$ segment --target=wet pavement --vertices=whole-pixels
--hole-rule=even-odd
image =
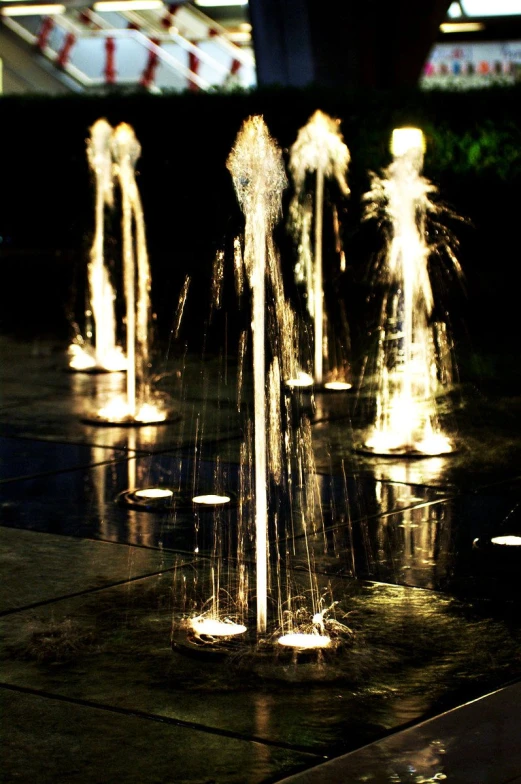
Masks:
[[[248,655],[215,661],[190,657],[171,644],[186,605],[186,585],[203,593],[217,564],[213,511],[193,509],[187,498],[216,488],[237,500],[241,491],[240,457],[248,422],[247,406],[238,412],[235,363],[218,357],[162,356],[156,367],[156,390],[171,401],[176,417],[168,424],[140,428],[98,427],[84,423],[84,417],[124,384],[124,375],[68,374],[63,346],[49,342],[23,343],[0,339],[0,523],[2,586],[0,593],[0,695],[3,702],[5,749],[1,781],[44,782],[274,782],[307,770],[298,781],[418,781],[507,782],[521,775],[519,754],[495,768],[490,761],[502,743],[521,728],[521,716],[510,687],[457,711],[445,713],[521,677],[521,624],[518,580],[521,549],[489,545],[491,535],[521,534],[520,399],[509,394],[463,386],[444,404],[446,428],[457,438],[459,452],[448,457],[406,461],[365,456],[356,452],[364,422],[364,392],[301,398],[311,417],[317,476],[314,487],[320,502],[310,531],[270,524],[270,552],[291,554],[282,571],[273,568],[273,582],[282,574],[296,595],[305,594],[309,558],[319,592],[337,601],[341,619],[351,631],[348,644],[333,658],[311,663],[259,660]],[[122,504],[120,496],[127,488],[168,487],[175,491],[172,508],[147,511]],[[242,505],[233,503],[219,518],[230,553],[235,552]],[[472,736],[484,751],[474,767],[466,740]],[[246,536],[244,563],[251,572],[255,543]],[[230,556],[224,562],[232,585],[237,564]],[[414,757],[419,777],[415,779],[408,762]],[[491,726],[481,720],[491,704]],[[248,401],[247,384],[240,393]]]

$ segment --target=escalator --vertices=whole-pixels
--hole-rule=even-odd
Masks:
[[[190,4],[164,6],[154,13],[118,12],[99,13],[87,8],[70,7],[65,13],[50,17],[28,16],[4,16],[2,32],[9,43],[4,56],[4,92],[38,91],[52,93],[66,92],[71,89],[85,91],[109,88],[140,86],[153,92],[192,90],[230,89],[237,86],[247,88],[256,83],[254,56],[250,46],[239,46],[231,39],[226,29]],[[42,71],[41,87],[34,86],[37,72]],[[32,87],[23,89],[29,81]]]
[[[77,85],[64,74],[59,71],[43,57],[36,54],[31,46],[9,30],[0,26],[0,56],[3,66],[3,94],[35,94],[58,95],[66,94],[78,90]]]

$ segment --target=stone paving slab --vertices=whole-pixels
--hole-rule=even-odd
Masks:
[[[0,437],[0,483],[38,474],[42,474],[88,467],[95,461],[101,463],[122,458],[121,452],[100,448],[94,453],[90,447],[76,444],[65,444],[48,441],[38,441],[27,439]]]
[[[491,684],[500,684],[521,672],[520,631],[514,615],[489,614],[487,608],[471,607],[430,592],[389,586],[363,585],[355,581],[324,581],[323,587],[338,603],[336,613],[355,632],[347,647],[325,662],[298,663],[273,654],[259,658],[245,650],[223,660],[188,656],[171,647],[172,634],[177,641],[181,614],[203,606],[212,591],[211,562],[205,560],[156,576],[18,612],[0,619],[0,682],[76,700],[86,700],[117,709],[136,710],[286,746],[314,754],[329,755],[360,746],[390,730],[482,693]],[[307,577],[298,573],[291,577],[293,596],[303,595]],[[232,591],[223,576],[223,588]]]
[[[0,614],[14,611],[35,603],[52,601],[61,597],[102,587],[157,572],[172,565],[172,555],[154,550],[97,542],[23,530],[18,530],[0,527],[0,570],[2,577],[0,584]]]
[[[452,784],[513,784],[521,780],[521,748],[518,741],[521,736],[521,683],[500,690],[414,727],[396,734],[308,771],[283,779],[282,784],[338,784],[364,782],[383,784],[420,781],[433,784],[445,780]]]
[[[260,784],[274,780],[291,771],[317,762],[317,757],[278,747],[224,736],[187,727],[114,712],[37,695],[8,690],[0,687],[3,723],[2,763],[0,781],[6,784],[55,784],[59,781],[69,784],[168,784]]]

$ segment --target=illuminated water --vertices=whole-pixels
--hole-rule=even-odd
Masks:
[[[191,586],[182,581],[175,591],[185,597],[186,617],[205,618],[209,624],[225,622],[220,636],[225,637],[230,623],[252,626],[248,616],[251,568],[255,567],[256,625],[260,646],[273,645],[281,635],[292,635],[282,645],[296,648],[323,647],[330,631],[338,637],[347,630],[335,620],[336,606],[329,589],[319,585],[309,538],[316,535],[322,520],[309,419],[297,411],[289,379],[301,380],[298,368],[298,331],[296,317],[284,293],[280,263],[272,236],[274,225],[280,214],[282,190],[286,182],[281,153],[260,116],[245,121],[227,162],[245,218],[244,242],[237,240],[234,245],[235,284],[239,295],[244,293],[245,282],[249,284],[252,302],[253,419],[246,419],[240,453],[236,514],[237,532],[230,530],[230,509],[215,507],[211,513],[213,536],[211,569],[195,572]],[[237,382],[237,407],[241,413],[249,404],[244,388],[244,367],[249,341],[245,331],[239,339]],[[297,530],[306,550],[305,585],[293,573],[294,549],[286,545]],[[224,282],[225,256],[219,251],[214,263],[213,308],[220,308]],[[217,458],[213,495],[222,494],[222,465]],[[196,531],[205,524],[204,510],[197,511]],[[256,564],[249,563],[246,555],[253,545]]]
[[[444,374],[436,355],[435,336],[444,332],[438,327],[437,334],[432,319],[434,301],[428,265],[432,250],[427,237],[427,219],[441,210],[430,198],[436,188],[420,174],[423,162],[423,134],[415,129],[398,129],[393,136],[393,162],[380,177],[372,174],[371,189],[365,197],[367,201],[366,218],[383,218],[390,226],[382,273],[386,292],[382,309],[377,366],[378,385],[376,414],[373,428],[364,446],[379,454],[407,454],[430,455],[449,453],[453,448],[450,438],[442,431],[437,413],[435,398],[439,380]]]
[[[317,384],[336,382],[337,386],[329,386],[330,389],[347,389],[351,386],[342,375],[343,368],[329,363],[328,372],[324,379],[324,358],[329,359],[327,326],[324,309],[323,270],[323,241],[324,179],[334,177],[342,194],[346,196],[349,192],[346,176],[350,155],[341,135],[338,121],[317,110],[305,126],[300,129],[296,140],[291,148],[289,165],[295,192],[290,208],[292,231],[296,237],[298,248],[298,262],[296,268],[296,280],[305,283],[307,291],[307,307],[314,324],[314,362],[313,377]],[[340,252],[340,267],[345,270],[345,258],[339,242],[337,213],[334,212],[338,248]],[[313,199],[306,186],[307,174],[315,174],[315,191]],[[338,386],[343,381],[343,386]]]
[[[94,324],[95,335],[94,344],[78,340],[69,347],[71,369],[80,370],[99,369],[111,371],[121,371],[126,369],[126,361],[120,346],[116,346],[115,293],[105,261],[105,236],[104,225],[106,208],[112,208],[114,199],[113,178],[113,166],[111,150],[112,128],[106,120],[100,119],[90,128],[90,135],[87,141],[87,157],[95,180],[95,227],[88,268],[88,279],[91,311]]]
[[[150,291],[151,281],[143,210],[135,173],[135,167],[141,153],[141,147],[131,126],[122,122],[112,133],[110,147],[114,165],[114,172],[120,187],[121,197],[122,221],[123,284],[125,300],[126,346],[127,365],[126,384],[126,395],[115,395],[98,412],[97,417],[103,421],[142,424],[165,421],[167,414],[151,398],[149,378],[149,345]]]
[[[257,590],[257,627],[259,634],[267,630],[267,542],[268,520],[267,485],[268,479],[266,429],[265,329],[265,288],[267,248],[273,226],[281,211],[281,196],[286,180],[281,151],[272,139],[262,117],[253,117],[244,123],[229,157],[227,165],[232,175],[238,199],[245,216],[245,231],[244,264],[253,295],[252,317],[254,395],[255,485],[256,570]]]

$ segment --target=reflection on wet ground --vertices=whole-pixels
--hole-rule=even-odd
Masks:
[[[248,387],[240,391],[247,404],[239,412],[234,372],[223,373],[223,360],[172,357],[158,368],[157,387],[172,400],[180,420],[156,428],[105,428],[82,423],[86,411],[122,383],[122,376],[69,374],[64,371],[65,355],[50,344],[20,345],[2,339],[0,421],[0,536],[2,540],[1,647],[1,692],[13,721],[9,759],[13,780],[50,782],[67,775],[68,751],[46,770],[42,760],[68,746],[69,722],[77,722],[88,745],[110,749],[122,781],[166,781],[167,763],[185,772],[175,781],[268,782],[378,738],[387,732],[473,698],[521,674],[517,577],[521,563],[521,548],[489,545],[491,536],[521,533],[521,479],[516,470],[521,454],[521,435],[513,428],[517,409],[509,398],[488,399],[464,389],[458,402],[459,452],[448,458],[400,461],[362,456],[353,449],[364,423],[357,395],[302,397],[311,417],[318,472],[314,485],[316,512],[304,530],[299,522],[299,488],[294,488],[290,503],[271,510],[270,553],[291,551],[291,582],[304,594],[306,567],[311,559],[320,591],[334,597],[353,633],[350,644],[333,662],[317,665],[260,662],[240,657],[232,662],[202,663],[171,648],[171,639],[183,609],[178,584],[205,585],[216,556],[214,533],[216,514],[227,543],[226,570],[236,570],[237,531],[248,497],[241,496],[240,448],[247,419]],[[120,502],[125,490],[158,486],[172,490],[172,504],[147,510]],[[192,507],[191,497],[219,489],[233,500],[224,510]],[[137,737],[139,749],[168,747],[155,771],[134,751]],[[34,739],[21,779],[17,753],[25,732]],[[36,738],[39,720],[53,723],[47,738]],[[248,538],[243,555],[247,567],[254,558],[254,542]],[[16,718],[29,711],[32,719],[23,732]],[[126,739],[121,748],[113,749],[119,732]],[[82,766],[95,764],[84,750]],[[70,780],[93,781],[81,773]]]

